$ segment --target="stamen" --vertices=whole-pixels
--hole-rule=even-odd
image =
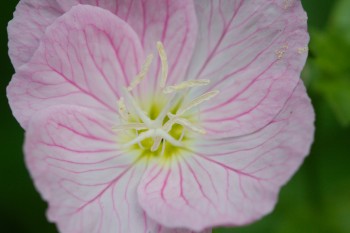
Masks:
[[[155,151],[159,148],[160,142],[161,144],[162,138],[160,137],[155,137],[154,140],[154,142],[151,148],[152,153],[153,152]]]
[[[156,134],[160,136],[164,139],[170,143],[175,146],[182,147],[183,147],[182,143],[177,140],[170,135],[166,132],[165,133],[162,129],[158,129],[156,133]]]
[[[129,130],[133,129],[138,130],[142,130],[147,129],[147,126],[143,123],[129,123],[127,124],[115,126],[111,129],[116,130]]]
[[[161,125],[165,117],[172,107],[175,105],[176,101],[178,101],[179,97],[180,97],[179,93],[176,93],[176,94],[172,96],[166,105],[162,110],[160,114],[158,116],[155,121],[155,125]]]
[[[131,83],[127,89],[129,91],[133,90],[140,82],[144,79],[148,72],[153,59],[153,54],[149,54],[146,59],[145,63],[144,63],[140,72]]]
[[[183,140],[185,131],[184,128],[183,128],[180,138],[177,140],[181,142]]]
[[[123,148],[127,148],[146,139],[147,138],[152,137],[154,135],[155,131],[154,129],[151,129],[145,132],[143,132],[140,134],[135,138],[122,146]]]
[[[141,149],[145,149],[144,146],[143,146],[141,141],[139,141],[138,144]],[[134,130],[136,131],[136,135],[138,138],[139,135],[138,130]]]
[[[166,144],[164,140],[162,146],[161,156],[164,156],[165,148]]]
[[[205,129],[195,125],[186,119],[184,118],[180,118],[175,115],[168,113],[170,120],[165,123],[162,128],[167,134],[171,129],[174,124],[178,124],[194,132],[202,134],[206,134],[206,133]],[[160,137],[156,137],[155,139],[154,137],[154,142],[151,148],[151,151],[155,151],[158,150],[159,147],[162,140],[162,138]],[[184,135],[182,135],[178,141],[182,141]],[[184,134],[184,130],[183,129],[182,134]]]
[[[192,131],[202,134],[206,134],[206,130],[200,127],[195,125],[188,120],[184,118],[180,117],[169,112],[167,115],[169,118],[170,120],[163,126],[166,126],[165,131],[168,132],[171,128],[173,124],[178,124],[183,126]],[[168,131],[166,131],[167,129]]]
[[[177,112],[176,115],[179,116],[183,115],[186,112],[196,106],[204,102],[209,100],[217,95],[220,92],[217,90],[213,91],[211,91],[204,94],[196,98],[189,103],[185,106],[180,108]]]
[[[170,120],[166,122],[163,126],[163,130],[166,132],[168,132],[173,128],[171,127],[175,124],[176,120],[176,116],[170,113],[167,114],[170,119]]]
[[[124,102],[124,98],[122,96],[117,102],[118,107],[118,111],[122,119],[126,121],[128,120],[128,112],[126,108],[126,106]]]
[[[165,123],[162,128],[164,131],[168,133],[171,129],[174,123],[175,123],[175,119],[171,119]],[[154,137],[154,142],[152,146],[151,151],[156,151],[158,148],[162,140],[162,138],[160,137],[156,137],[155,139]],[[169,116],[169,113],[168,114]]]
[[[179,124],[188,129],[194,132],[202,134],[206,134],[206,133],[205,129],[204,129],[200,127],[195,125],[188,120],[184,118],[176,118],[175,123]]]
[[[132,104],[137,114],[146,125],[150,128],[152,128],[152,121],[150,119],[140,108],[130,93],[126,88],[123,88],[123,92],[128,101]]]
[[[180,90],[193,87],[204,86],[208,85],[210,82],[210,80],[204,79],[201,79],[197,80],[191,80],[185,81],[179,84],[171,86],[167,86],[163,91],[163,93],[167,94]]]
[[[169,143],[177,147],[184,147],[183,142],[186,132],[190,131],[201,134],[206,134],[205,129],[192,123],[192,122],[183,116],[186,112],[200,104],[211,99],[219,93],[217,90],[208,92],[197,97],[185,105],[179,108],[175,114],[170,113],[172,109],[177,106],[188,92],[184,94],[180,91],[194,87],[205,86],[209,84],[211,80],[203,79],[185,81],[175,85],[166,86],[168,75],[168,62],[166,53],[162,42],[158,41],[157,48],[161,62],[161,75],[159,85],[164,94],[172,94],[167,97],[167,102],[154,121],[148,115],[137,102],[135,98],[132,94],[132,90],[139,85],[146,76],[150,68],[153,58],[152,54],[148,55],[139,73],[128,87],[122,88],[123,94],[126,100],[125,104],[123,97],[117,101],[119,114],[123,120],[122,124],[113,127],[113,130],[121,130],[125,133],[131,133],[133,138],[119,148],[125,149],[138,143],[140,149],[150,149],[152,152],[157,151],[162,143],[161,153],[162,157],[165,153],[166,143]],[[173,137],[172,127],[176,124],[182,126],[182,131],[178,140]],[[148,138],[153,138],[153,144],[151,148],[143,147],[142,142]],[[127,110],[126,103],[132,105],[132,109]],[[129,114],[135,114],[131,118]],[[169,119],[165,120],[168,115]],[[132,121],[137,120],[137,122]]]
[[[164,131],[168,133],[171,129],[174,123],[175,123],[175,119],[171,119],[165,123],[162,128]],[[154,142],[152,146],[151,151],[156,151],[158,148],[161,142],[162,138],[160,137],[156,137],[154,140]]]
[[[168,72],[168,65],[167,56],[163,46],[162,42],[158,41],[157,43],[157,47],[160,59],[161,59],[162,69],[162,73],[160,81],[160,87],[163,88],[164,88],[167,80]]]

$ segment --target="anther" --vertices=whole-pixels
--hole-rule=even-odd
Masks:
[[[134,79],[131,83],[127,89],[129,91],[133,90],[140,82],[144,79],[148,72],[153,59],[153,54],[149,54],[146,59],[145,63],[144,63],[140,72]]]
[[[118,107],[118,111],[121,117],[124,121],[127,121],[128,119],[128,112],[126,108],[126,106],[124,102],[124,98],[122,96],[117,102]]]
[[[183,115],[186,112],[196,106],[204,102],[209,100],[214,97],[218,94],[219,94],[219,91],[217,90],[213,91],[211,91],[204,94],[196,98],[183,107],[182,107],[177,111],[176,115],[179,116]]]
[[[210,80],[204,79],[201,79],[197,80],[191,80],[185,81],[179,84],[171,86],[167,86],[163,91],[163,93],[167,94],[184,89],[194,87],[205,86],[209,84],[210,82]]]
[[[185,137],[185,132],[190,131],[201,134],[205,134],[206,133],[205,129],[193,124],[193,123],[184,116],[186,112],[206,101],[208,101],[220,92],[216,90],[205,93],[197,97],[185,105],[179,108],[175,114],[171,114],[171,109],[180,102],[181,98],[183,98],[183,93],[177,92],[185,89],[208,85],[211,81],[206,79],[192,80],[185,81],[175,85],[166,86],[168,75],[168,64],[167,55],[162,44],[159,40],[157,43],[157,48],[161,62],[161,75],[159,85],[164,94],[172,94],[166,98],[169,100],[160,112],[155,120],[152,120],[136,101],[132,94],[132,90],[139,85],[146,76],[150,68],[153,58],[152,54],[148,55],[140,71],[128,87],[122,88],[123,95],[126,99],[126,103],[124,102],[124,98],[121,98],[117,101],[119,114],[123,121],[121,125],[114,126],[112,130],[121,130],[125,132],[130,132],[134,138],[121,146],[123,150],[137,143],[141,149],[146,149],[142,144],[143,140],[149,138],[153,138],[153,144],[150,150],[154,152],[157,151],[162,143],[161,155],[164,155],[167,142],[168,143],[177,147],[183,147],[183,141]],[[182,131],[179,138],[175,139],[172,134],[172,129],[175,124],[182,126]],[[126,104],[131,104],[132,108],[130,112],[127,110]],[[164,123],[166,116],[170,117]],[[131,118],[130,114],[136,114]],[[133,120],[137,120],[139,122],[133,122]]]
[[[168,72],[168,65],[167,56],[163,45],[159,40],[157,43],[157,47],[160,59],[161,59],[162,69],[162,73],[160,81],[160,87],[163,88],[164,88],[167,80]]]

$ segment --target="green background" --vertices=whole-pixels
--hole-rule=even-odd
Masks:
[[[249,226],[231,229],[216,229],[214,233],[305,233],[350,233],[350,97],[350,0],[304,0],[303,4],[309,16],[309,29],[311,34],[310,55],[302,77],[305,82],[312,100],[317,115],[315,141],[310,155],[297,173],[287,185],[282,189],[279,201],[274,212],[261,220]],[[0,232],[9,233],[57,233],[54,225],[47,222],[45,215],[46,204],[43,202],[34,188],[25,166],[22,153],[23,131],[12,116],[7,102],[5,89],[14,71],[7,55],[7,34],[6,30],[7,22],[12,18],[12,14],[18,1],[8,0],[2,2],[0,10],[0,54],[1,58],[0,123]]]

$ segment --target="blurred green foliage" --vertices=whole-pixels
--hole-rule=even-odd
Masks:
[[[350,174],[349,170],[350,160],[350,40],[350,0],[303,0],[304,7],[308,13],[311,38],[310,47],[310,55],[305,69],[302,76],[307,86],[315,108],[317,119],[315,141],[311,153],[301,168],[293,178],[282,190],[279,201],[273,213],[253,224],[245,227],[216,229],[213,233],[324,233],[350,233]],[[7,55],[7,41],[6,24],[11,18],[18,0],[15,1],[4,1],[0,10],[0,48],[2,81],[0,83],[1,124],[0,137],[1,152],[0,173],[0,232],[9,233],[58,233],[54,225],[49,223],[45,217],[46,204],[42,200],[34,188],[25,166],[22,150],[23,138],[23,132],[13,117],[7,103],[5,89],[14,71]]]
[[[311,28],[310,32],[312,39],[312,43],[310,43],[310,48],[311,52],[314,56],[309,59],[307,66],[310,72],[310,78],[312,82],[310,86],[313,90],[321,95],[330,106],[341,124],[347,127],[350,123],[350,62],[349,58],[350,50],[350,0],[340,0],[332,12],[329,20],[324,30],[319,30]]]

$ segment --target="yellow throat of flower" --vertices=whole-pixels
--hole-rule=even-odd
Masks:
[[[152,158],[167,159],[189,149],[192,139],[198,134],[206,134],[205,129],[198,125],[199,111],[193,111],[197,106],[215,97],[220,92],[216,90],[205,93],[189,101],[183,101],[189,89],[207,85],[211,82],[205,79],[193,80],[188,80],[175,85],[166,86],[168,75],[168,62],[167,55],[161,42],[157,42],[158,53],[161,61],[161,75],[159,82],[158,89],[149,103],[145,104],[135,98],[132,94],[132,90],[139,85],[146,76],[152,63],[153,58],[152,54],[148,55],[141,69],[129,86],[123,88],[123,97],[119,99],[118,104],[119,113],[121,120],[121,124],[114,127],[114,130],[121,132],[120,137],[118,142],[124,150],[135,152],[141,157]],[[147,109],[142,109],[141,106],[148,106]]]

